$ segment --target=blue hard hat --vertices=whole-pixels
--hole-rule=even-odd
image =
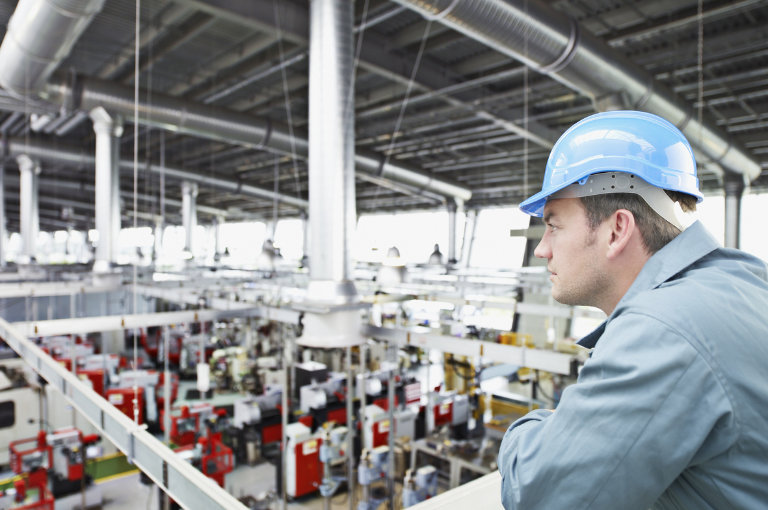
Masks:
[[[529,215],[541,217],[547,198],[556,192],[593,174],[603,172],[624,172],[633,174],[662,189],[677,191],[694,196],[701,202],[703,197],[699,190],[695,159],[690,145],[682,133],[671,123],[660,117],[649,113],[636,111],[610,111],[595,114],[585,118],[570,127],[555,144],[549,155],[541,191],[520,204],[520,209]]]

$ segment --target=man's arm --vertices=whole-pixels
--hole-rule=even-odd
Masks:
[[[640,313],[626,313],[611,321],[589,361],[584,366],[578,383],[567,388],[555,413],[535,411],[515,422],[506,433],[499,452],[498,463],[502,478],[502,501],[506,509],[633,509],[646,510],[692,461],[716,425],[732,421],[731,405],[721,385],[703,358],[680,334],[655,318]]]

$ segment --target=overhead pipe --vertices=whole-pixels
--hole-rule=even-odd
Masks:
[[[164,175],[175,179],[194,182],[201,186],[209,187],[268,200],[276,200],[303,210],[308,208],[308,201],[234,181],[203,175],[172,167],[150,164],[140,161],[138,166],[151,172]],[[80,149],[71,148],[67,149],[54,144],[33,140],[27,141],[22,139],[10,138],[7,142],[8,155],[15,156],[26,154],[41,160],[89,167],[94,167],[96,158],[83,153]],[[119,165],[121,169],[132,172],[134,165],[133,160],[120,160]]]
[[[350,280],[352,264],[350,255],[351,237],[354,232],[356,218],[354,176],[354,110],[352,101],[353,87],[352,16],[345,0],[313,0],[311,4],[309,90],[309,164],[310,272],[311,279],[340,282]]]
[[[95,193],[95,186],[92,184],[86,184],[74,181],[62,181],[58,179],[47,179],[39,178],[39,188],[50,188],[60,192],[65,189],[81,193]],[[157,196],[144,193],[135,193],[121,190],[120,196],[123,201],[128,200],[132,200],[134,195],[139,201],[157,203]],[[229,215],[228,211],[219,208],[197,204],[196,208],[197,212],[209,215],[215,217],[227,218]],[[7,189],[11,186],[19,186],[19,178],[12,175],[6,175],[3,182]],[[166,199],[166,203],[172,207],[181,211],[182,205],[182,200]],[[95,209],[95,205],[90,202],[79,202],[78,208],[87,206],[91,209]],[[248,218],[244,214],[243,216],[238,215],[238,218]],[[1,200],[4,194],[0,194]]]
[[[134,92],[131,88],[92,78],[76,80],[66,77],[58,83],[46,83],[95,15],[101,10],[104,0],[21,0],[11,20],[7,34],[0,49],[0,85],[16,95],[38,95],[60,107],[70,110],[89,110],[101,106],[110,111],[141,123],[183,133],[306,158],[308,154],[308,139],[290,135],[288,130],[267,120],[221,108],[192,103],[173,97],[153,92],[151,104],[143,100],[138,106],[138,119],[134,119]],[[401,165],[392,164],[376,153],[363,153],[356,156],[356,164],[359,171],[407,184],[448,197],[467,201],[472,194],[468,188]],[[83,117],[75,116],[77,123]],[[48,37],[39,37],[44,32]]]
[[[298,342],[303,345],[326,348],[348,347],[362,343],[361,329],[360,298],[352,278],[351,238],[354,233],[356,220],[355,195],[355,170],[353,40],[354,5],[348,0],[311,0],[310,5],[309,121],[309,257],[310,281],[307,291],[308,300],[316,306],[329,309],[329,313],[307,313],[304,319],[304,331]]]
[[[679,127],[693,146],[713,162],[721,165],[732,173],[742,174],[749,180],[755,179],[761,172],[760,164],[715,124],[707,119],[698,120],[696,112],[672,91],[648,73],[586,30],[582,30],[578,23],[541,1],[523,0],[394,0],[430,19],[443,24],[493,49],[509,56],[591,98],[598,109],[629,108],[643,110],[662,116]]]
[[[255,149],[270,151],[307,159],[309,152],[309,142],[307,137],[295,134],[291,136],[287,127],[261,118],[215,106],[199,104],[153,91],[150,102],[146,101],[147,94],[139,94],[138,123],[172,131],[244,146]],[[92,78],[78,77],[74,82],[71,77],[56,80],[45,88],[45,97],[55,105],[87,110],[100,106],[134,120],[134,92],[132,88]],[[383,155],[370,151],[358,151],[354,156],[355,165],[362,178],[372,175],[380,178],[389,179],[450,198],[466,201],[472,196],[469,188],[387,160]]]
[[[0,86],[19,97],[41,92],[54,71],[69,54],[73,46],[90,23],[95,15],[101,11],[105,0],[20,0],[9,22],[7,31],[0,49]]]

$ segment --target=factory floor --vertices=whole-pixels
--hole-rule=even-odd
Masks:
[[[102,495],[102,510],[161,510],[157,487],[144,485],[140,482],[138,472],[103,481],[98,484]],[[276,510],[281,508],[279,501],[267,502],[261,499],[266,492],[275,490],[274,468],[271,464],[266,463],[252,466],[240,466],[227,476],[226,482],[227,490],[237,498],[248,496],[263,502],[259,505],[255,505],[250,508],[261,510]],[[296,509],[319,510],[325,508],[323,498],[319,496],[307,496],[287,503],[285,509]],[[350,505],[347,492],[341,492],[331,499],[331,509],[349,509]],[[58,502],[55,510],[59,510]]]

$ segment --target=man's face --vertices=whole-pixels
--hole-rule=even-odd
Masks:
[[[534,252],[535,256],[546,259],[552,285],[552,297],[562,304],[593,306],[600,301],[600,295],[607,286],[607,276],[600,270],[603,259],[598,249],[598,242],[597,232],[590,229],[585,211],[579,199],[574,198],[547,200],[543,216],[546,227],[545,234]]]

